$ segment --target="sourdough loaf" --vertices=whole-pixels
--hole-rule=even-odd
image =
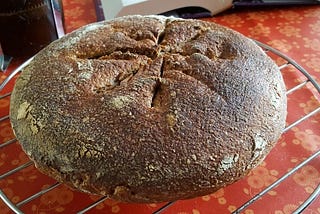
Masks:
[[[158,202],[189,198],[211,193],[224,186],[238,180],[265,158],[278,139],[285,125],[286,109],[286,99],[284,82],[278,68],[254,42],[238,33],[213,23],[197,20],[186,20],[156,16],[128,16],[85,26],[54,42],[36,55],[34,60],[24,69],[17,81],[11,97],[10,117],[14,131],[22,147],[42,172],[81,191],[108,196],[115,199],[130,202]]]

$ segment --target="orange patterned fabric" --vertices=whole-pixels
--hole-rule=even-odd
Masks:
[[[283,134],[276,146],[262,163],[241,180],[212,194],[189,200],[178,201],[162,213],[187,214],[230,213],[268,186],[309,156],[320,150],[320,112]],[[218,15],[212,18],[205,18],[205,20],[215,22],[231,28],[242,33],[247,36],[274,47],[292,58],[301,65],[319,82],[320,76],[320,8],[315,6],[302,6],[285,8],[245,10],[232,10]],[[243,211],[244,214],[263,213],[286,214],[291,213],[313,192],[320,182],[320,157],[317,157]],[[77,192],[63,185],[59,185],[58,187],[22,206],[21,210],[27,213],[73,213],[84,208],[101,197]],[[33,194],[57,182],[40,173],[32,165],[20,171],[0,180],[0,188],[13,203],[18,203]],[[320,106],[320,94],[309,84],[288,95],[288,114],[287,123],[290,124]],[[95,9],[93,0],[63,0],[66,33],[86,24],[96,21]],[[108,199],[91,209],[88,213],[151,213],[165,204],[128,204]],[[29,161],[27,157],[21,149],[18,143],[15,143],[0,149],[0,175],[20,165]],[[297,73],[294,66],[290,65],[281,70],[288,90],[307,79],[301,74]],[[0,143],[6,142],[14,137],[9,120],[0,121]],[[8,114],[10,96],[0,100],[0,117]],[[320,201],[318,197],[304,212],[308,214],[320,213]],[[269,54],[279,66],[286,62],[277,55]],[[0,213],[10,213],[11,211],[4,203],[0,202]],[[1,93],[2,95],[10,91],[13,87],[14,79]],[[3,74],[0,78],[1,83],[7,75]],[[15,67],[20,63],[16,62],[10,69]]]

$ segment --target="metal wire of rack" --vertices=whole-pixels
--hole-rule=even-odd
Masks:
[[[301,73],[308,79],[287,90],[287,95],[292,93],[305,86],[310,82],[312,86],[320,96],[320,86],[310,74],[301,66],[292,59],[279,51],[267,45],[257,41],[254,41],[266,52],[270,52],[285,60],[285,63],[279,66],[280,70],[290,65],[294,66],[297,72]],[[262,197],[272,189],[280,184],[290,176],[300,169],[306,164],[320,156],[320,150],[319,150],[307,158],[289,171],[273,183],[239,207],[233,213],[237,214],[245,210],[249,206]],[[41,190],[17,203],[13,203],[0,188],[0,197],[9,208],[16,213],[24,213],[20,208],[24,205],[54,189],[61,185],[61,184],[57,182]],[[308,207],[320,194],[320,183],[310,195],[295,211],[294,214],[300,213]],[[289,125],[282,131],[284,133],[299,124],[320,112],[320,106]],[[32,57],[13,71],[0,85],[0,93],[11,79],[25,67],[33,58]],[[34,164],[31,160],[15,168],[0,175],[0,181],[13,174]],[[107,195],[90,204],[83,209],[78,211],[78,214],[82,214],[85,213],[107,199]],[[154,214],[158,214],[168,209],[176,203],[176,201],[168,202],[157,210],[152,213]],[[16,139],[11,139],[0,144],[0,150],[7,146],[16,142]],[[0,123],[9,119],[9,115],[6,115],[0,118]],[[0,96],[0,100],[10,96],[11,92],[1,95]]]

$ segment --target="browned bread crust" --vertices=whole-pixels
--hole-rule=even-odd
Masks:
[[[190,198],[210,193],[241,178],[251,169],[263,160],[278,139],[285,125],[286,109],[285,88],[282,77],[277,67],[255,43],[236,32],[213,23],[196,20],[185,20],[155,16],[129,16],[86,26],[54,42],[38,54],[35,58],[23,71],[16,83],[11,99],[10,117],[14,131],[23,148],[41,171],[82,191],[109,196],[115,199],[130,202],[156,202]]]

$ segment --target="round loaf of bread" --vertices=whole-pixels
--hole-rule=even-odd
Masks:
[[[127,16],[85,26],[52,43],[36,55],[34,59],[23,71],[17,81],[11,97],[10,117],[15,134],[25,152],[28,154],[40,171],[79,190],[95,194],[107,195],[114,199],[129,202],[158,202],[189,198],[211,193],[226,185],[234,182],[247,174],[249,170],[261,162],[277,141],[285,125],[286,109],[286,98],[284,82],[277,66],[253,41],[234,31],[210,22],[153,16]]]

